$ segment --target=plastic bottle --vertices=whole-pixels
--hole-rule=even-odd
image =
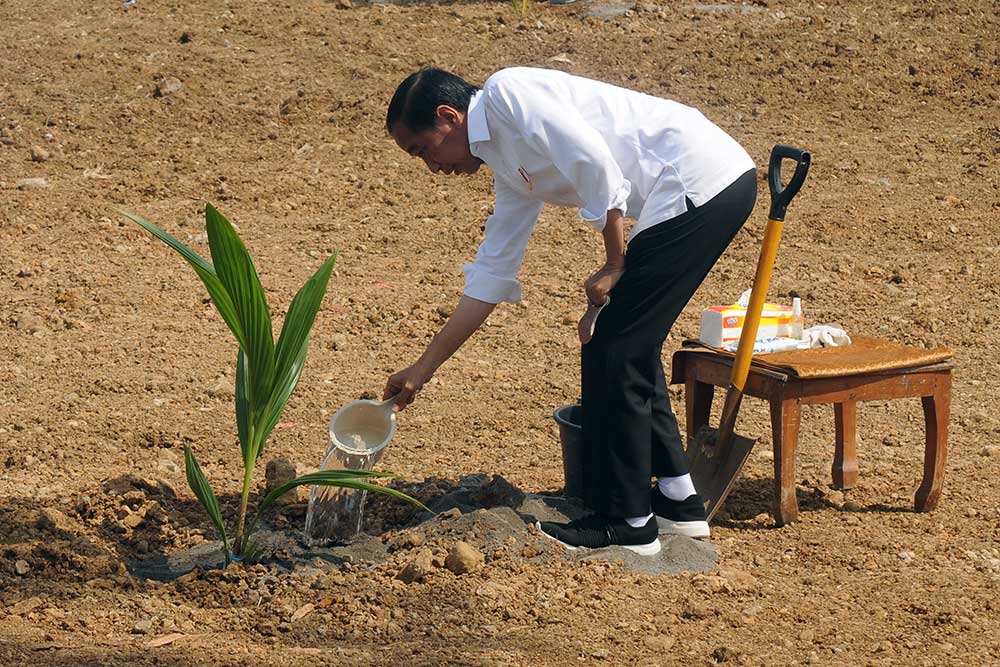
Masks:
[[[801,308],[801,299],[798,297],[794,297],[792,305],[792,316],[789,337],[797,340],[801,340],[803,336],[804,324],[804,320]]]

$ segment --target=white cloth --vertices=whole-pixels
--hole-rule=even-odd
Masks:
[[[804,330],[803,329],[802,340],[809,342],[809,348],[832,347],[850,345],[852,342],[845,330],[828,325],[817,325]]]
[[[529,238],[544,203],[580,208],[580,216],[599,232],[605,226],[607,210],[618,209],[635,220],[629,240],[643,230],[686,212],[685,198],[700,207],[755,166],[751,158],[737,142],[692,107],[558,71],[520,67],[501,70],[490,77],[470,101],[467,122],[471,153],[493,169],[496,201],[474,263],[465,264],[465,295],[491,303],[521,301],[521,287],[517,278]]]

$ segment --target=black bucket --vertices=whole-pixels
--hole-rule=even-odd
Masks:
[[[584,495],[583,484],[583,467],[582,452],[583,448],[581,407],[578,403],[560,407],[555,411],[553,416],[559,427],[564,471],[564,496],[582,499]]]

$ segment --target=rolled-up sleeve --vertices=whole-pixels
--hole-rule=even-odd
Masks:
[[[496,201],[493,214],[488,217],[485,228],[485,237],[478,249],[475,261],[464,266],[465,282],[464,295],[490,303],[510,302],[519,303],[522,297],[522,288],[517,278],[530,237],[542,208],[542,202],[526,198],[499,180],[495,179]]]
[[[531,136],[539,147],[546,145],[556,167],[565,178],[571,182],[584,205],[580,208],[579,215],[595,230],[602,231],[606,223],[607,210],[620,209],[624,215],[627,211],[627,200],[631,192],[631,185],[614,159],[607,144],[597,131],[582,121],[578,113],[572,111],[557,121],[547,116],[537,116],[531,127]]]
[[[627,201],[631,191],[631,184],[624,176],[607,143],[598,131],[586,122],[577,109],[570,107],[555,108],[552,104],[534,104],[533,100],[547,98],[544,90],[517,91],[508,89],[491,98],[493,112],[506,115],[525,132],[525,138],[534,148],[551,157],[556,168],[573,186],[581,202],[580,216],[597,231],[604,230],[607,210],[618,209],[627,214]],[[505,79],[504,86],[518,86],[511,79]]]

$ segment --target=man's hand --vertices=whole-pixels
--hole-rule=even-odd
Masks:
[[[395,373],[389,377],[386,386],[383,391],[383,400],[387,400],[392,397],[396,397],[394,411],[399,411],[403,409],[413,401],[417,393],[430,378],[433,374],[428,372],[417,363]]]
[[[602,234],[606,252],[606,260],[605,265],[586,280],[584,286],[588,301],[591,306],[602,306],[612,289],[624,273],[625,269],[624,218],[622,211],[618,209],[609,209],[606,215],[606,222]]]
[[[584,286],[588,301],[591,306],[599,306],[603,305],[611,290],[620,279],[625,271],[624,263],[606,263],[603,267],[589,277],[585,282]]]

